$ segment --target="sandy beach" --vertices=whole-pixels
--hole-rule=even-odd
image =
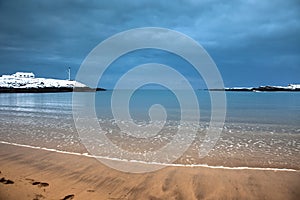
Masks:
[[[216,199],[297,199],[300,195],[300,171],[283,171],[265,170],[245,169],[241,170],[237,169],[211,169],[203,167],[167,167],[155,172],[140,174],[136,174],[120,172],[110,168],[102,164],[96,159],[82,156],[64,154],[60,153],[22,147],[6,144],[0,144],[0,164],[1,168],[0,199],[12,200],[19,199],[100,199]]]

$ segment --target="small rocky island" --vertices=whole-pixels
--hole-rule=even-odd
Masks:
[[[16,72],[15,74],[9,75],[2,75],[0,78],[0,93],[35,93],[58,92],[88,92],[106,90],[101,88],[91,88],[77,81],[71,80],[64,80],[48,78],[36,78],[32,72]]]
[[[252,87],[246,88],[248,87],[241,87],[225,88],[225,91],[245,91],[262,92],[268,92],[285,91],[300,91],[300,84],[290,84],[287,86],[268,86]]]
[[[268,86],[250,87],[235,87],[219,89],[206,89],[204,90],[215,91],[225,91],[250,92],[269,92],[286,91],[296,92],[300,91],[300,84],[290,84],[287,86]]]

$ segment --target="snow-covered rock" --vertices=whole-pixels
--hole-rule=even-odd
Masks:
[[[226,91],[300,91],[300,84],[290,84],[287,86],[273,86],[267,85],[269,86],[252,87],[239,87],[225,88]]]
[[[292,89],[300,89],[300,84],[289,84],[287,87],[287,88]]]

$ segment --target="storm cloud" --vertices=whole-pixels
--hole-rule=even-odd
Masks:
[[[171,1],[143,1],[139,0],[121,1],[83,1],[79,0],[65,1],[12,0],[10,1],[0,1],[0,74],[7,74],[17,71],[33,71],[39,76],[66,78],[65,72],[66,66],[72,67],[73,77],[84,59],[95,46],[110,36],[129,29],[143,27],[160,27],[167,28],[181,32],[193,38],[203,46],[215,61],[223,77],[225,86],[254,86],[271,84],[284,85],[291,83],[299,83],[300,65],[300,4],[298,0],[249,1],[227,1],[207,0],[201,1],[193,0]],[[136,58],[136,65],[140,64]],[[111,84],[107,81],[107,87]]]

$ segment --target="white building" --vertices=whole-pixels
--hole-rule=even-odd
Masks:
[[[3,75],[0,77],[0,81],[1,79],[6,80],[10,80],[15,79],[15,76],[11,75]]]
[[[15,72],[17,73],[13,74],[14,77],[19,78],[35,78],[35,75],[31,72]]]

